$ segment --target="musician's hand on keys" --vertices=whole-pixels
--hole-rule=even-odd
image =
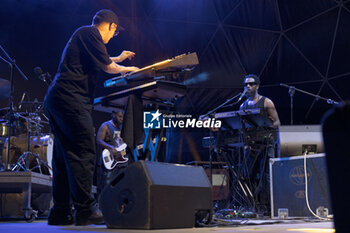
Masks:
[[[129,72],[134,72],[139,70],[139,68],[134,66],[127,67],[129,70]]]
[[[134,72],[139,70],[139,68],[134,66],[130,66],[126,67],[123,67],[123,72],[120,73],[124,75],[130,72]]]
[[[131,60],[135,55],[135,53],[130,51],[126,51],[124,50],[118,57],[120,62],[125,61],[123,60],[127,59]]]

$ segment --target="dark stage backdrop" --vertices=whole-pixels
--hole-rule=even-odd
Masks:
[[[350,51],[350,1],[335,0],[178,0],[2,0],[0,4],[0,43],[30,80],[25,81],[16,73],[14,80],[16,105],[25,91],[32,101],[35,97],[41,102],[47,89],[46,85],[36,77],[32,71],[35,66],[40,66],[44,71],[54,75],[63,49],[68,39],[77,27],[91,23],[92,16],[98,9],[109,8],[118,14],[126,30],[108,44],[109,55],[117,55],[124,49],[136,52],[135,60],[124,64],[142,67],[187,52],[197,52],[200,64],[194,71],[191,79],[187,80],[188,95],[177,102],[177,110],[197,116],[204,113],[241,91],[243,76],[249,73],[259,74],[262,80],[260,92],[274,101],[283,124],[290,124],[290,100],[288,89],[278,84],[285,83],[315,94],[338,101],[349,99],[350,69],[349,59]],[[204,131],[173,131],[169,137],[173,142],[168,155],[168,161],[186,162],[195,159],[206,159],[206,151],[201,148],[200,139],[209,133]],[[323,114],[330,106],[326,102],[297,92],[294,97],[294,124],[318,124]],[[101,79],[95,95],[104,95],[112,91],[103,89],[103,80],[114,77],[101,72]],[[0,77],[5,79],[9,78],[9,67],[0,60]],[[96,128],[103,121],[109,118],[107,114],[95,112],[94,116]],[[0,107],[7,107],[7,100],[2,100]],[[236,110],[239,106],[233,106],[231,110]]]

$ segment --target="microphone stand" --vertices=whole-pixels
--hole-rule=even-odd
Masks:
[[[18,71],[21,76],[26,80],[28,80],[28,79],[18,66],[16,64],[15,60],[10,57],[6,52],[2,46],[0,44],[0,49],[3,53],[5,55],[6,59],[5,59],[1,57],[1,61],[2,60],[10,66],[10,88],[9,105],[9,109],[8,122],[9,128],[7,138],[8,141],[7,146],[7,152],[5,170],[11,170],[10,167],[9,161],[10,155],[10,140],[13,128],[13,103],[14,83],[14,68]],[[27,164],[29,165],[29,161]]]
[[[210,130],[209,143],[209,161],[210,177],[209,179],[212,186],[212,164],[213,160],[212,151],[213,147],[212,142],[213,134],[212,130]],[[221,104],[217,107],[205,114],[203,118],[209,117],[213,117],[215,114],[215,112],[226,105],[234,99],[241,95],[243,93],[241,92],[231,98],[227,99],[224,103]],[[236,102],[227,106],[233,106],[231,105],[236,104],[240,101],[236,101]]]
[[[293,105],[294,107],[293,100],[295,92],[295,88],[294,86],[290,86],[289,89],[288,94],[289,92],[290,98],[290,109],[291,109],[290,113],[291,125],[293,125],[293,110],[294,112]]]
[[[243,93],[241,92],[231,98],[228,99],[223,103],[217,107],[207,113],[202,116],[206,117],[211,116],[218,110],[223,107],[234,99],[241,95]],[[237,101],[232,104],[226,106],[231,106],[236,104],[240,101]]]
[[[318,100],[321,99],[321,100],[325,100],[328,104],[337,105],[340,103],[331,99],[328,99],[312,93],[293,87],[295,86],[290,86],[286,84],[282,83],[280,83],[280,87],[281,86],[289,88],[290,99],[291,117],[291,125],[293,125],[293,98],[296,90],[300,92],[314,97]]]

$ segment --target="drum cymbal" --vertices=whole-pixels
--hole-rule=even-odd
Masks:
[[[2,100],[8,98],[10,95],[10,89],[11,91],[10,82],[8,80],[2,79],[0,77],[0,100]]]

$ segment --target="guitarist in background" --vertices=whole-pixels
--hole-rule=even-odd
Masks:
[[[128,158],[125,154],[125,150],[121,151],[118,151],[117,148],[124,144],[123,140],[120,136],[120,132],[121,133],[124,114],[121,110],[117,111],[113,111],[111,115],[112,119],[103,123],[100,127],[97,134],[97,143],[104,149],[108,149],[107,153],[111,155],[106,158],[103,158],[101,153],[101,161],[100,184],[99,191],[102,191],[103,188],[110,183],[113,176],[128,165]],[[107,160],[108,162],[112,161],[114,162],[112,166],[106,166]]]

